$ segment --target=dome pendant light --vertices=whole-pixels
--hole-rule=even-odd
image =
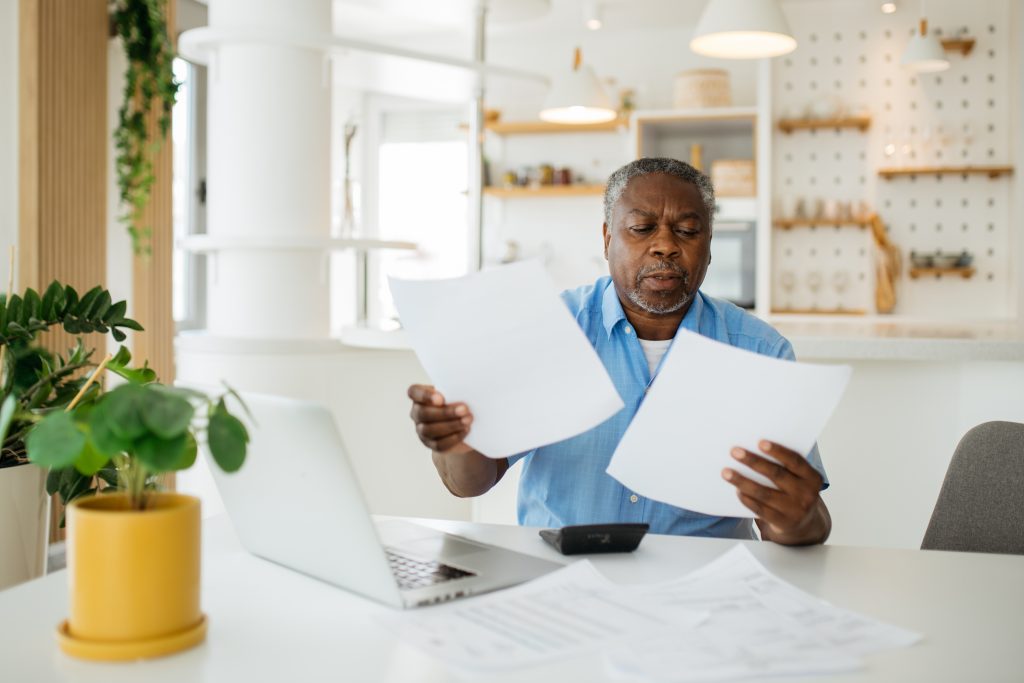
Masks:
[[[539,116],[542,120],[553,123],[573,124],[594,123],[601,123],[613,120],[618,116],[593,70],[588,66],[581,65],[581,49],[576,48],[574,56],[574,65],[571,72],[559,74],[554,78],[551,89]]]
[[[748,59],[773,57],[789,53],[797,48],[797,43],[776,0],[710,0],[699,20],[689,47],[694,52],[705,56],[732,59]]]
[[[918,72],[925,73],[942,71],[950,68],[950,62],[946,57],[945,50],[935,34],[927,32],[927,19],[921,18],[918,31],[912,36],[900,60],[900,64]]]

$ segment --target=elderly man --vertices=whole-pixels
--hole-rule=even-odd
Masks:
[[[647,522],[654,533],[752,538],[753,530],[750,520],[709,516],[643,498],[604,472],[679,329],[686,329],[727,344],[777,358],[794,359],[791,344],[769,325],[731,304],[698,291],[710,263],[714,193],[708,177],[687,164],[673,159],[643,158],[627,164],[610,175],[604,199],[604,251],[611,274],[588,286],[564,292],[562,297],[603,362],[626,406],[619,413],[584,434],[505,459],[490,459],[463,442],[473,425],[471,406],[447,402],[432,386],[414,385],[407,391],[413,402],[411,414],[421,441],[433,451],[433,461],[446,487],[458,497],[480,496],[494,486],[509,468],[522,459],[517,515],[521,524],[546,527],[611,522]],[[735,486],[739,499],[754,513],[762,538],[789,545],[822,543],[831,531],[830,515],[819,494],[828,484],[816,448],[806,458],[780,444],[762,441],[758,448],[772,458],[736,447],[730,456],[769,478],[778,488],[762,486],[729,467],[722,471],[723,478]],[[685,451],[686,433],[680,433],[675,448]],[[700,401],[700,387],[693,387],[693,400]]]

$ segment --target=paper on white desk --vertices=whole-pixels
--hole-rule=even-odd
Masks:
[[[771,574],[744,546],[737,546],[713,562],[687,577],[691,580],[735,581],[748,587],[765,606],[801,625],[835,647],[850,655],[865,655],[887,649],[912,645],[922,639],[919,634],[866,617],[835,606],[803,591]]]
[[[859,655],[912,644],[921,636],[835,607],[788,584],[767,571],[744,546],[739,545],[704,567],[670,583],[634,588],[638,603],[657,596],[665,605],[693,611],[708,611],[711,617],[695,627],[666,631],[656,638],[613,649],[608,656],[609,666],[615,671],[678,683],[743,678],[758,676],[818,674],[851,670],[861,666]]]
[[[767,486],[768,480],[730,457],[730,449],[737,445],[759,454],[758,443],[764,438],[803,454],[809,453],[842,395],[851,374],[850,366],[813,365],[772,358],[726,345],[685,330],[679,330],[653,384],[614,453],[606,472],[625,486],[649,498],[705,514],[727,517],[754,517],[753,513],[737,499],[736,488],[721,478],[721,470],[728,466]]]
[[[647,637],[669,628],[686,628],[699,622],[705,615],[685,609],[660,607],[655,599],[640,605],[627,598],[626,588],[612,583],[600,574],[589,561],[583,560],[517,587],[482,596],[416,611],[385,617],[387,624],[406,640],[460,669],[497,671],[519,668],[596,651],[611,644]]]
[[[566,439],[596,426],[620,410],[624,405],[603,365],[538,261],[526,261],[453,279],[413,281],[390,278],[391,289],[402,323],[425,370],[448,402],[465,402],[475,417],[466,443],[489,457],[500,458]]]

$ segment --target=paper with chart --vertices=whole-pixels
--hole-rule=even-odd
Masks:
[[[608,656],[609,667],[621,673],[675,683],[781,675],[792,676],[842,672],[861,667],[861,656],[882,650],[908,646],[921,639],[919,635],[835,607],[775,577],[759,563],[745,546],[738,545],[714,562],[671,583],[635,588],[635,600],[642,604],[655,596],[668,607],[709,613],[709,618],[695,626],[662,632],[655,638],[613,649]]]
[[[422,281],[390,279],[391,290],[403,325],[425,370],[448,402],[465,402],[475,417],[466,443],[489,457],[500,458],[573,437],[603,422],[624,406],[599,358],[538,262],[526,261],[453,279]]]
[[[764,438],[805,454],[810,451],[840,399],[851,375],[850,366],[805,364],[773,358],[742,350],[685,330],[680,330],[650,389],[614,453],[606,472],[630,489],[652,499],[705,514],[727,517],[753,517],[753,513],[738,500],[735,487],[722,479],[721,470],[728,466],[767,486],[770,481],[731,458],[730,449],[736,445],[758,453],[757,443]]]
[[[648,638],[667,629],[684,629],[699,623],[706,615],[683,608],[662,609],[656,600],[645,600],[645,604],[634,604],[629,593],[600,574],[589,561],[580,561],[521,586],[432,608],[384,617],[385,623],[401,637],[429,653],[460,669],[498,671],[514,669],[601,650],[613,644]]]

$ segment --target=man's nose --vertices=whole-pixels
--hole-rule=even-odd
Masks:
[[[654,235],[649,250],[651,254],[660,257],[673,257],[679,255],[680,249],[673,230],[669,227],[663,226],[659,226]]]

